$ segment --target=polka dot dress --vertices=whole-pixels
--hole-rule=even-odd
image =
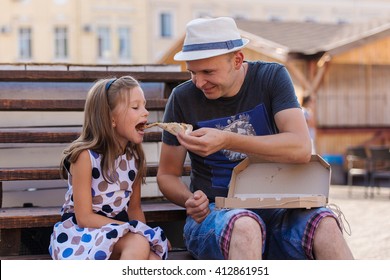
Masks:
[[[65,202],[62,209],[63,221],[56,223],[54,227],[50,242],[49,252],[53,259],[84,259],[101,260],[109,258],[116,243],[120,238],[129,232],[131,232],[143,235],[148,240],[152,250],[163,259],[167,258],[168,247],[166,238],[160,227],[152,228],[141,222],[135,220],[122,224],[112,223],[99,228],[82,228],[78,226],[74,214],[73,192],[72,185],[72,178],[69,174],[68,185],[68,190],[65,196]],[[120,216],[128,210],[128,204],[132,191],[132,184],[136,175],[136,169],[134,160],[127,160],[125,154],[117,159],[117,169],[115,175],[119,180],[112,184],[107,183],[103,178],[100,168],[101,156],[89,150],[92,166],[92,205],[94,212],[112,218]]]

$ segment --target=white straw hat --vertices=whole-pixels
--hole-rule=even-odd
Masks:
[[[186,27],[186,35],[183,46],[182,51],[178,52],[173,58],[177,61],[186,61],[197,60],[216,56],[236,51],[244,47],[250,40],[241,37],[235,22],[232,18],[226,17],[220,17],[218,18],[210,19],[202,18],[196,19],[189,22]]]

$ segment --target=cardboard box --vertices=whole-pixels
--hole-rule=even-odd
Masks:
[[[217,208],[309,208],[325,206],[328,200],[331,168],[329,164],[322,158],[318,155],[312,155],[310,162],[306,164],[278,163],[272,162],[268,162],[255,158],[248,157],[234,168],[229,186],[228,197],[216,197],[215,202]]]

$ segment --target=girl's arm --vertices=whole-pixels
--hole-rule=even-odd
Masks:
[[[110,218],[94,213],[92,207],[92,197],[91,193],[92,177],[91,179],[92,166],[88,151],[84,150],[79,156],[76,162],[71,164],[70,170],[72,175],[73,192],[73,196],[75,212],[77,222],[80,227],[99,228],[107,224],[115,222]],[[116,223],[121,224],[124,222],[115,220]]]

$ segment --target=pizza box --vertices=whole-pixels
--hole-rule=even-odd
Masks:
[[[309,208],[325,206],[328,200],[331,170],[330,166],[323,158],[318,155],[312,155],[310,162],[303,164],[283,163],[269,162],[253,157],[248,157],[234,168],[229,186],[228,197],[215,197],[215,204],[217,208]]]

